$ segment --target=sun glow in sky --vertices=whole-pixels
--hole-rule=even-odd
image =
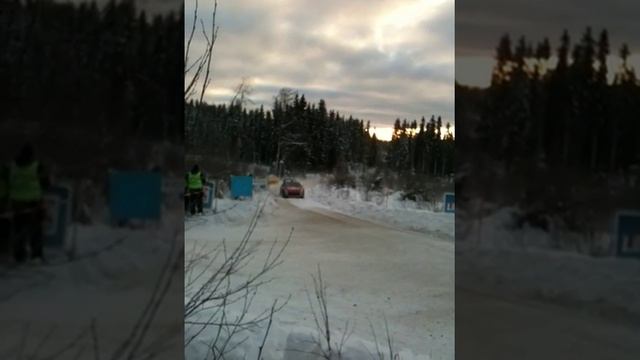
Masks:
[[[391,8],[386,12],[383,12],[378,18],[374,20],[374,32],[375,44],[378,50],[386,53],[398,51],[405,42],[414,38],[407,32],[415,30],[416,25],[426,21],[438,15],[437,11],[438,7],[444,4],[447,0],[422,0],[420,1],[410,1],[402,3],[395,7]]]
[[[375,134],[377,139],[384,141],[389,141],[392,139],[393,131],[394,131],[393,127],[372,127],[369,131],[370,134],[373,135]],[[447,130],[444,126],[440,130],[443,137],[447,134]],[[454,126],[450,126],[450,131],[455,138],[455,130]]]

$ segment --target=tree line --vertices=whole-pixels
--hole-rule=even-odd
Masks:
[[[330,172],[348,165],[360,165],[366,167],[386,168],[404,172],[438,175],[449,174],[453,168],[453,135],[441,134],[441,119],[433,117],[428,123],[423,117],[421,123],[396,120],[391,142],[380,141],[372,132],[370,122],[329,109],[324,99],[315,104],[290,89],[282,89],[275,98],[272,109],[266,111],[263,107],[250,109],[244,104],[248,101],[242,97],[237,97],[229,104],[219,104],[213,105],[191,101],[185,105],[186,153],[214,156],[230,162],[256,163],[278,167],[279,163],[289,170],[320,171]]]
[[[153,140],[166,140],[179,143],[183,141],[183,58],[181,52],[183,41],[183,14],[172,13],[150,17],[143,11],[138,11],[131,0],[109,2],[103,7],[98,7],[95,2],[75,4],[42,0],[3,0],[0,22],[0,76],[3,94],[0,98],[0,118],[39,123],[44,128],[89,129],[94,133],[107,133]]]
[[[450,123],[447,123],[443,132],[443,125],[441,117],[432,116],[428,122],[423,116],[419,124],[415,119],[410,123],[406,120],[395,119],[394,130],[387,159],[388,166],[399,171],[408,171],[415,174],[440,175],[448,175],[454,172],[454,155],[455,143]]]
[[[531,169],[568,169],[587,174],[623,172],[640,162],[640,142],[636,141],[640,130],[640,87],[634,70],[629,64],[630,49],[625,43],[617,52],[620,66],[616,69],[609,69],[611,50],[607,29],[596,35],[587,27],[581,37],[573,44],[567,30],[561,35],[558,47],[554,50],[548,38],[534,44],[523,36],[514,42],[509,35],[502,36],[496,49],[496,61],[490,86],[484,93],[477,130],[480,148],[494,159],[500,159],[508,172],[519,165]]]

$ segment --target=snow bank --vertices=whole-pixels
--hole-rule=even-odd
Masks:
[[[245,224],[253,218],[259,209],[261,209],[261,217],[267,217],[276,210],[278,206],[272,195],[267,191],[257,191],[252,199],[238,200],[226,199],[218,199],[214,200],[214,209],[207,209],[204,215],[188,216],[185,221],[185,231],[206,224],[213,224],[235,226],[239,226]]]
[[[275,319],[270,329],[260,359],[269,360],[315,360],[323,357],[317,355],[324,351],[317,345],[318,339],[318,331],[310,327],[284,325]],[[261,328],[246,330],[234,335],[227,348],[232,350],[226,354],[225,358],[232,359],[257,359],[266,331],[266,323]],[[333,359],[351,360],[375,359],[376,348],[387,355],[386,339],[382,336],[385,329],[377,329],[376,334],[379,342],[378,346],[372,341],[351,336],[347,338],[341,353],[341,357],[334,355]],[[198,338],[202,341],[195,341],[185,348],[186,359],[213,359],[208,343],[205,339],[215,339],[217,332],[216,328],[212,327],[203,331]],[[394,349],[401,360],[431,360],[427,355],[417,355],[408,350]],[[339,342],[343,333],[336,332],[333,336],[338,338],[332,341]],[[332,344],[334,352],[337,344]]]
[[[24,352],[52,357],[60,351],[60,344],[69,344],[71,351],[77,352],[76,348],[89,348],[93,342],[91,337],[78,338],[72,343],[68,343],[94,321],[96,331],[99,335],[101,358],[112,356],[116,349],[126,340],[149,301],[149,296],[166,266],[168,255],[179,256],[178,247],[182,232],[181,213],[174,211],[159,223],[149,224],[145,228],[111,227],[105,224],[82,225],[69,229],[75,248],[75,257],[68,258],[62,248],[48,247],[44,249],[49,263],[45,265],[16,267],[3,270],[0,297],[3,309],[12,310],[3,312],[3,325],[0,334],[3,344],[18,344],[24,342]],[[158,314],[142,346],[147,346],[157,338],[168,339],[180,329],[180,319],[167,319],[169,314],[178,307],[175,295],[183,291],[181,281],[173,281],[168,296],[158,309]],[[20,340],[24,333],[15,329],[24,328],[24,324],[36,324],[37,331],[29,333],[29,341]],[[182,350],[182,345],[166,340],[166,351]]]
[[[526,226],[521,229],[513,229],[514,217],[518,212],[518,208],[510,207],[495,209],[488,205],[485,211],[489,214],[479,219],[458,222],[457,242],[462,244],[471,242],[475,248],[494,249],[534,248],[548,248],[550,243],[550,235],[546,232],[538,228],[534,228]],[[465,215],[461,213],[461,219],[466,219]]]
[[[438,212],[426,209],[421,205],[415,202],[401,199],[402,194],[398,191],[387,196],[378,193],[370,193],[368,200],[362,191],[346,188],[338,188],[317,184],[307,188],[305,201],[294,203],[302,207],[323,207],[338,212],[365,220],[378,222],[402,229],[416,231],[449,240],[453,240],[455,229],[455,214]]]

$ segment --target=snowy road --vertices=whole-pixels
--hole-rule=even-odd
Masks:
[[[454,243],[433,239],[424,234],[392,228],[333,212],[325,208],[315,207],[306,200],[276,198],[276,206],[264,213],[253,237],[269,241],[286,238],[291,228],[295,227],[293,238],[285,253],[284,262],[275,272],[276,280],[261,290],[260,301],[269,304],[277,297],[293,296],[288,305],[278,316],[277,323],[284,328],[313,327],[304,288],[312,289],[311,274],[315,273],[317,265],[321,266],[324,279],[328,286],[330,313],[337,328],[347,320],[357,323],[351,343],[357,346],[358,340],[372,341],[369,329],[369,319],[380,329],[385,314],[398,348],[433,359],[454,359]],[[241,223],[221,225],[213,220],[187,230],[186,236],[187,248],[191,242],[215,244],[224,238],[228,241],[240,237],[247,225]]]

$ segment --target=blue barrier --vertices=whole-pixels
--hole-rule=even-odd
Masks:
[[[243,197],[252,197],[253,193],[253,177],[249,176],[231,176],[231,194],[232,198],[237,199]]]
[[[59,186],[52,186],[44,193],[45,211],[45,222],[43,232],[44,244],[48,246],[64,246],[71,209],[71,191],[67,188]]]
[[[455,194],[453,193],[445,193],[443,197],[444,211],[444,212],[449,213],[455,213]]]
[[[622,211],[616,215],[615,222],[615,236],[617,247],[617,255],[621,257],[640,257],[640,212]]]
[[[159,220],[161,215],[162,195],[162,179],[160,173],[141,171],[128,171],[126,172],[114,172],[110,174],[109,181],[109,202],[111,218],[115,221],[120,221],[134,219],[148,220],[147,219]]]

